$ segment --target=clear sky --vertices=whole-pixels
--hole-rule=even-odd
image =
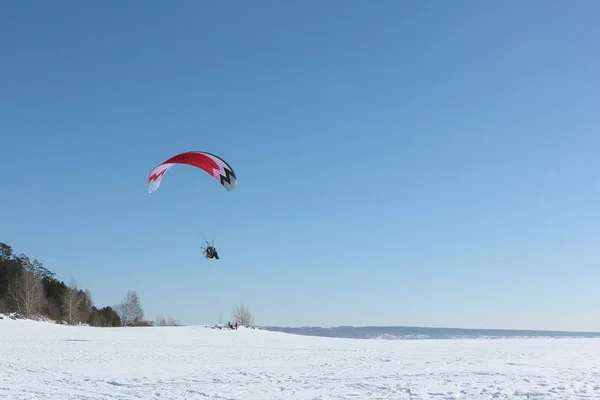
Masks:
[[[165,2],[110,1],[96,3],[7,1],[0,12],[0,167],[2,171],[0,240],[41,261],[67,283],[72,278],[91,291],[97,307],[119,303],[130,288],[138,291],[149,319],[162,312],[189,324],[216,322],[221,312],[226,322],[234,305],[244,301],[260,325],[400,325],[600,330],[600,96],[600,3],[594,0],[566,1],[441,2],[336,0],[229,2],[189,0]],[[238,187],[229,193],[205,172],[184,165],[170,169],[156,193],[147,193],[147,175],[154,166],[177,153],[190,150],[212,151],[230,162],[238,175]],[[203,238],[214,239],[222,260],[203,260],[200,248]]]

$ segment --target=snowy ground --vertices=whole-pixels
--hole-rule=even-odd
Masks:
[[[256,330],[214,330],[202,327],[109,328],[74,327],[5,318],[0,321],[0,399],[261,399],[503,399],[600,399],[600,339],[553,339],[378,340],[319,338]]]

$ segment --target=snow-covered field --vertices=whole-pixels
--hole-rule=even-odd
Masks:
[[[203,327],[101,328],[56,325],[49,323],[5,318],[0,321],[0,399],[30,399],[338,399],[600,399],[600,339],[541,339],[383,340],[319,338],[248,329],[230,330],[215,330]]]

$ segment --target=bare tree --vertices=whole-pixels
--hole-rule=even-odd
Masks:
[[[144,317],[144,313],[139,296],[138,296],[136,291],[130,291],[127,296],[126,300],[127,310],[128,308],[128,313],[131,319],[131,322],[135,323],[142,320]]]
[[[62,309],[65,314],[68,323],[72,325],[78,320],[79,314],[80,309],[79,308],[82,301],[83,300],[76,283],[75,280],[71,280],[69,285],[66,290],[63,296],[63,305]]]
[[[10,283],[8,289],[8,294],[13,303],[13,305],[16,310],[20,315],[24,315],[23,307],[24,309],[23,292],[22,288],[23,272],[13,278]]]
[[[166,326],[166,320],[162,314],[159,314],[156,318],[155,326]]]
[[[242,303],[234,308],[232,312],[232,317],[233,323],[237,323],[237,324],[242,326],[249,327],[254,324],[254,318],[248,308]]]
[[[170,314],[166,319],[162,314],[159,314],[156,319],[156,321],[155,325],[158,326],[177,326],[181,325],[179,321],[174,320]]]
[[[116,306],[114,308],[121,320],[123,326],[132,325],[140,321],[144,318],[144,313],[138,294],[133,290],[129,290],[123,302]]]
[[[30,318],[39,314],[45,304],[45,295],[43,285],[41,279],[34,274],[29,268],[24,265],[24,268],[21,272],[21,274],[14,277],[9,288],[9,295],[13,300],[18,312],[26,318]]]
[[[87,288],[84,292],[78,291],[81,298],[81,301],[78,308],[78,313],[79,321],[84,322],[88,322],[92,314],[93,310],[92,308],[94,305],[90,291]]]

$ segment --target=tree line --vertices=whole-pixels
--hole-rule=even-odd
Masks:
[[[0,312],[7,313],[16,313],[25,318],[34,318],[45,317],[58,322],[72,325],[81,323],[103,327],[115,327],[131,325],[151,325],[144,319],[144,312],[139,298],[136,292],[132,290],[127,293],[123,302],[112,307],[108,305],[98,309],[94,304],[90,291],[79,288],[76,281],[72,280],[67,284],[60,280],[37,259],[32,259],[23,253],[17,255],[9,244],[0,242]]]
[[[149,321],[144,319],[145,314],[139,297],[135,290],[129,290],[122,302],[116,305],[97,308],[93,301],[90,291],[81,289],[75,280],[71,280],[68,284],[60,280],[37,259],[32,260],[24,253],[16,254],[10,245],[0,242],[0,313],[17,313],[22,317],[30,319],[44,317],[62,323],[73,325],[82,323],[100,327],[181,325],[170,316],[166,317],[159,315],[155,321]],[[234,308],[232,313],[233,323],[237,323],[242,326],[251,326],[254,322],[254,318],[246,306],[240,304]]]

